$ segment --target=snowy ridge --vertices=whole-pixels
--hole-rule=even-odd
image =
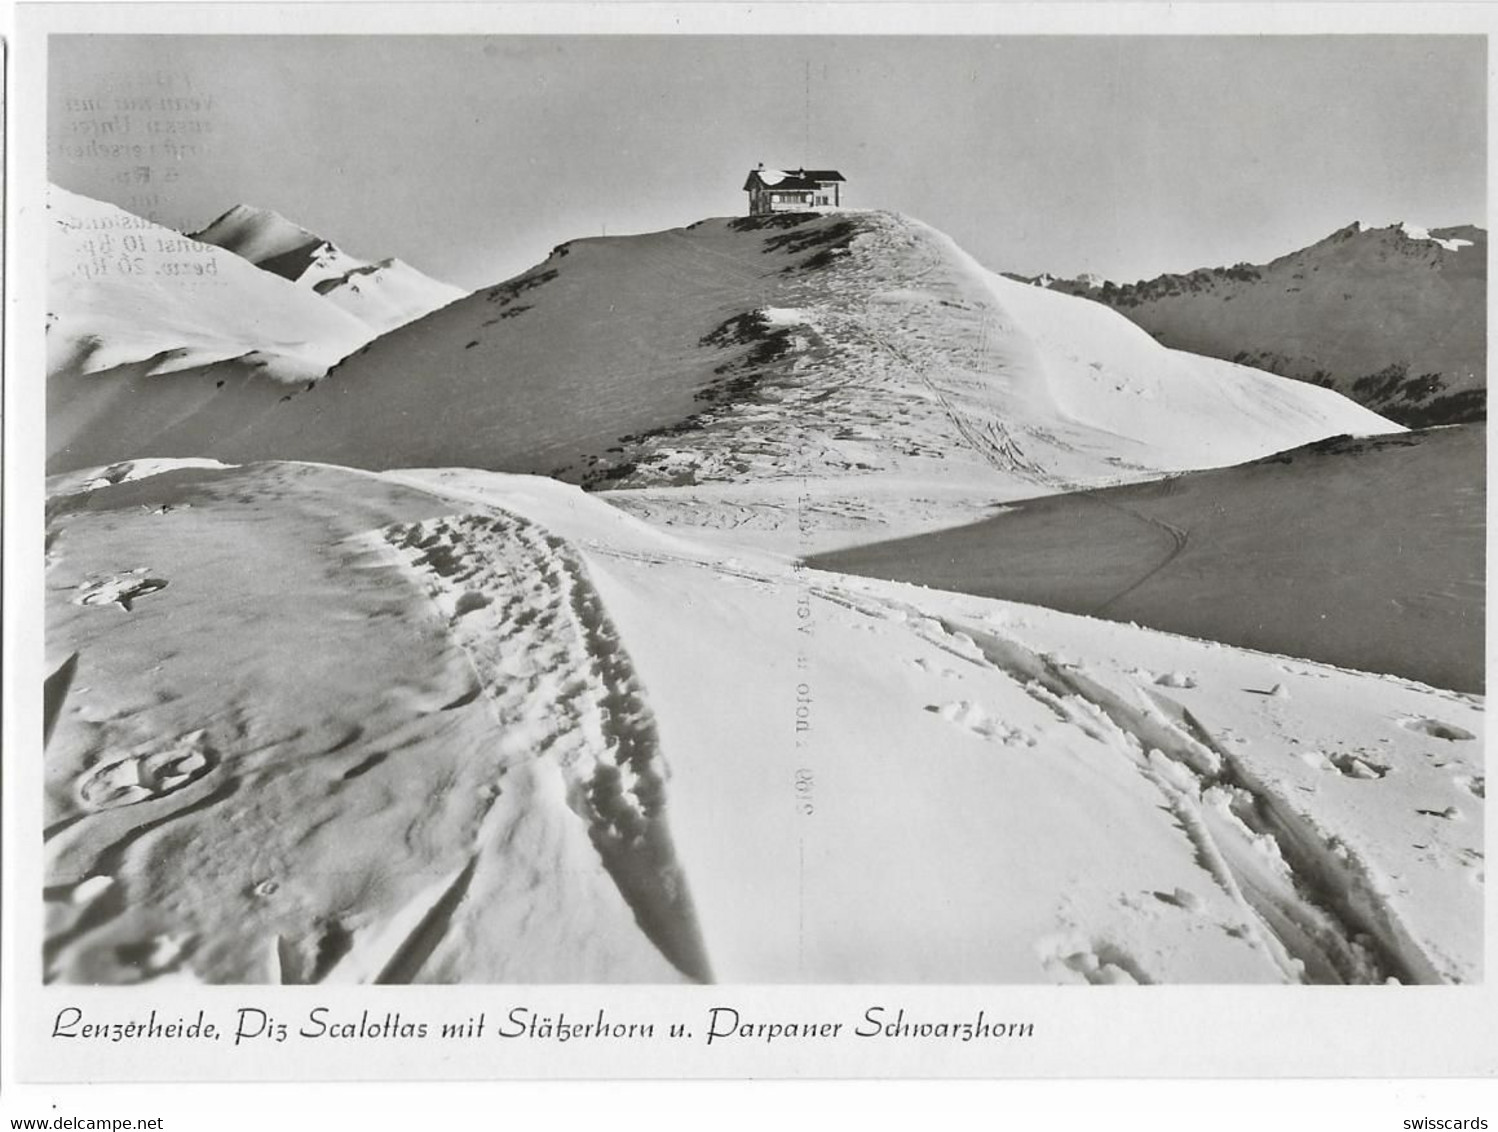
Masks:
[[[1474,241],[1455,237],[1443,238],[1433,235],[1429,229],[1411,225],[1406,223],[1401,223],[1397,226],[1405,236],[1412,240],[1433,242],[1445,250],[1453,252],[1457,251],[1464,247],[1470,247],[1474,245]]]
[[[317,236],[272,210],[237,204],[201,230],[190,234],[193,239],[218,246],[291,281],[297,280],[305,269],[305,265],[324,244]]]
[[[433,279],[393,257],[373,264],[354,257],[275,212],[238,204],[192,237],[227,249],[269,272],[287,279],[325,298],[379,332],[391,330],[461,298],[465,293],[461,289]]]
[[[392,258],[369,264],[355,262],[338,273],[330,272],[312,284],[315,292],[382,332],[401,326],[462,298],[466,293],[459,288],[434,280],[402,261]]]
[[[473,665],[479,682],[472,695],[485,697],[502,733],[517,745],[514,760],[542,751],[555,764],[565,786],[566,803],[586,824],[590,838],[641,927],[673,965],[694,980],[710,978],[685,883],[674,857],[665,816],[665,774],[652,716],[626,654],[584,570],[566,545],[533,524],[510,516],[459,516],[385,529],[382,536],[423,580]],[[519,638],[510,626],[526,625]]]
[[[117,208],[50,186],[48,371],[93,374],[131,364],[143,364],[149,374],[172,373],[236,358],[274,378],[295,381],[322,376],[328,367],[369,339],[367,325],[227,252],[150,223]]]
[[[1093,304],[998,280],[928,226],[891,213],[851,213],[715,220],[647,236],[585,239],[562,246],[533,270],[384,336],[339,365],[324,382],[219,454],[223,459],[295,458],[377,468],[459,465],[551,474],[604,491],[642,515],[700,526],[730,519],[756,534],[778,514],[762,507],[766,493],[805,491],[817,497],[815,538],[826,546],[974,520],[995,502],[1245,460],[1334,434],[1389,431],[1394,425],[1334,394],[1243,367],[1165,350],[1118,316]]]
[[[870,212],[842,222],[846,253],[791,282],[786,305],[754,311],[780,352],[754,373],[758,396],[714,403],[697,415],[698,427],[671,429],[624,446],[618,485],[636,490],[610,496],[620,505],[660,521],[711,524],[729,506],[742,511],[735,523],[761,529],[771,516],[761,508],[764,488],[795,476],[818,497],[828,542],[851,541],[851,531],[910,530],[899,497],[919,493],[929,528],[980,516],[953,495],[992,502],[1147,478],[1171,471],[1228,465],[1335,433],[1387,432],[1398,427],[1332,393],[1240,366],[1166,350],[1129,322],[1096,305],[1019,284],[985,270],[943,234],[908,218]]]

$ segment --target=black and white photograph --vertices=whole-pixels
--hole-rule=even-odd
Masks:
[[[743,988],[746,997],[692,1012],[694,1039],[722,1047],[826,1037],[957,1038],[1018,1050],[1041,1024],[1035,1010],[924,1012],[874,994],[852,1014],[755,1012],[753,988],[1068,988],[1069,1009],[1183,988],[1345,987],[1348,1023],[1419,986],[1480,988],[1485,983],[1485,579],[1489,43],[1485,33],[1163,34],[861,32],[855,21],[801,34],[533,31],[248,30],[206,19],[193,32],[53,31],[45,42],[45,167],[17,224],[46,255],[30,301],[46,325],[13,325],[34,353],[6,382],[42,418],[35,592],[41,631],[29,695],[41,727],[8,742],[9,805],[35,832],[18,971],[47,994],[50,1037],[95,1017],[58,1004],[215,996],[228,1042],[275,1037],[271,1013],[247,1014],[223,988],[293,995],[291,1033],[352,1024],[306,995],[356,993],[358,1030],[390,1023],[381,987],[457,987],[501,1037],[623,1037],[627,1013],[551,1013],[495,988]]]

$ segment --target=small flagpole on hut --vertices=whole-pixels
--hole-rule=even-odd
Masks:
[[[804,169],[811,162],[810,143],[810,114],[811,110],[810,89],[810,62],[808,58],[805,62],[805,80],[804,85],[805,97],[804,139],[802,168]]]

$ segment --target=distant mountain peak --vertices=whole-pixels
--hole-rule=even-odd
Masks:
[[[221,247],[334,303],[376,329],[385,332],[462,297],[465,291],[432,278],[391,256],[372,263],[347,254],[335,244],[271,210],[240,203],[229,210],[192,238]],[[379,284],[374,292],[360,286],[360,282]]]
[[[236,254],[265,269],[295,282],[317,251],[326,241],[275,211],[240,203],[228,210],[199,232],[191,233],[191,238],[223,248]]]
[[[211,223],[208,228],[227,223],[244,224],[252,224],[263,227],[271,227],[282,230],[293,230],[307,236],[313,235],[275,210],[241,202],[235,204]]]
[[[1310,245],[1259,265],[1207,268],[1099,288],[1046,275],[1029,280],[1047,288],[1094,299],[1116,309],[1165,345],[1253,366],[1334,389],[1398,422],[1414,427],[1481,419],[1485,412],[1486,230],[1472,225],[1430,229],[1402,221],[1374,228],[1355,220]]]

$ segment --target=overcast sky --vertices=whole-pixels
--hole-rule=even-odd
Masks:
[[[1274,256],[1305,245],[1356,219],[1371,225],[1485,223],[1486,58],[1482,38],[1379,36],[1279,38],[971,37],[416,37],[114,36],[52,38],[49,176],[57,183],[191,231],[239,201],[275,209],[364,259],[396,255],[437,276],[473,288],[513,275],[571,237],[656,230],[744,211],[743,179],[752,165],[834,167],[847,176],[846,203],[901,211],[939,226],[989,267],[1033,273],[1094,271],[1119,280]],[[110,116],[71,99],[211,97],[212,107],[138,110],[98,142],[158,143],[150,186],[141,187],[138,159],[75,155]],[[200,148],[179,160],[160,156],[171,136]]]

